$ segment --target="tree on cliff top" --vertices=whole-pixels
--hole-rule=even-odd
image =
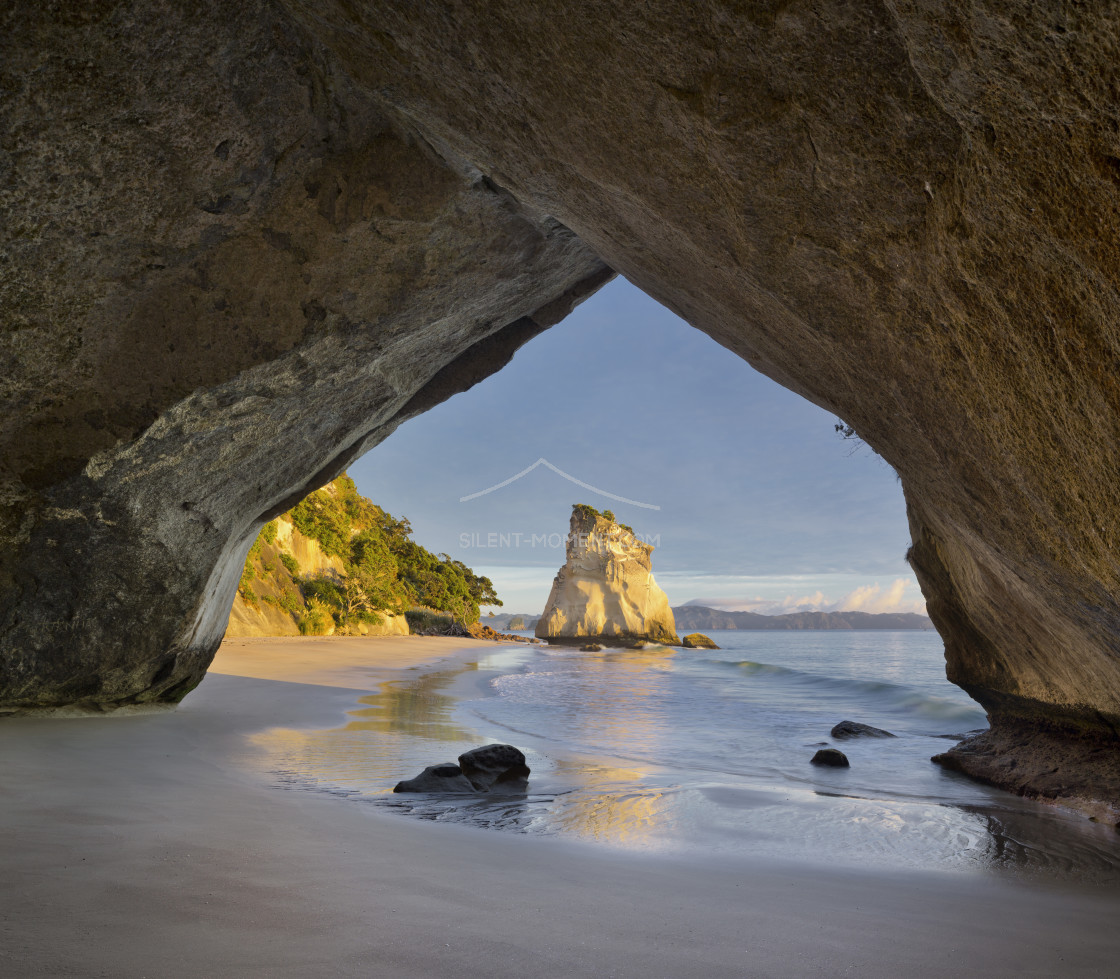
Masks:
[[[340,581],[321,576],[314,579],[301,579],[300,587],[306,597],[313,597],[333,612],[338,624],[377,619],[377,611],[398,611],[416,605],[450,613],[467,624],[478,622],[481,604],[501,605],[490,579],[475,574],[471,568],[445,554],[434,555],[411,539],[412,527],[407,519],[398,519],[358,493],[354,480],[344,474],[327,486],[310,494],[285,515],[305,537],[317,541],[324,553],[340,558],[346,571]]]
[[[616,517],[613,511],[608,509],[601,512],[592,506],[587,504],[578,503],[573,505],[573,513],[584,520],[594,520],[601,517],[613,523],[617,523],[619,527],[634,536],[634,531],[631,526],[623,523],[617,522]]]

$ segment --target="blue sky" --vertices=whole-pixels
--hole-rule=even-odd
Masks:
[[[903,557],[909,541],[901,488],[893,471],[866,446],[856,450],[833,431],[836,418],[773,382],[620,278],[586,301],[569,318],[525,346],[505,369],[406,425],[349,469],[361,492],[395,515],[409,518],[417,541],[434,552],[445,552],[492,578],[507,611],[540,613],[563,554],[562,544],[573,502],[607,508],[657,545],[653,555],[654,575],[675,606],[696,600],[718,607],[773,612],[806,608],[922,611],[921,593]],[[600,492],[579,487],[544,464],[501,488],[485,492],[541,460]]]

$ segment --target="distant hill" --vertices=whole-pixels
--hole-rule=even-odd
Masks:
[[[684,605],[672,609],[679,632],[727,629],[732,630],[933,630],[933,624],[927,616],[914,613],[817,612],[802,612],[779,615],[766,615],[749,612],[730,612],[697,605]]]
[[[480,619],[481,623],[499,631],[515,629],[524,630],[532,630],[539,619],[539,615],[524,613],[501,613],[493,616],[484,616]]]

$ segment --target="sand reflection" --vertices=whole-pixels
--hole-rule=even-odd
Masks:
[[[267,769],[279,784],[296,784],[359,795],[390,791],[397,780],[413,775],[428,765],[455,758],[478,737],[451,720],[456,699],[443,692],[457,677],[478,668],[470,662],[454,669],[426,672],[382,682],[376,693],[358,698],[363,706],[348,713],[349,720],[342,727],[323,730],[273,728],[253,736],[250,743],[265,755]]]
[[[563,804],[551,813],[550,822],[554,832],[568,833],[612,845],[649,847],[663,837],[673,821],[670,801],[673,793],[665,787],[643,787],[644,781],[655,773],[649,768],[621,768],[570,762],[557,765],[556,777],[560,781],[569,781],[577,787],[563,798]]]

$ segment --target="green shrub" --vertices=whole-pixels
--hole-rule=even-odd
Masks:
[[[263,539],[265,543],[272,544],[276,538],[278,530],[278,523],[274,520],[265,524],[261,531],[259,536]]]
[[[335,624],[333,617],[328,609],[319,601],[312,599],[308,604],[306,612],[299,620],[298,627],[302,635],[327,635]]]
[[[451,630],[454,624],[454,617],[447,613],[425,608],[411,608],[405,611],[405,616],[411,633],[415,634],[432,631],[444,632]]]
[[[301,571],[298,562],[293,555],[286,553],[281,553],[278,557],[285,568],[293,578],[299,578]]]
[[[295,595],[290,592],[285,592],[278,596],[262,596],[261,601],[274,606],[298,618],[300,616],[306,613],[306,608],[302,601]]]

